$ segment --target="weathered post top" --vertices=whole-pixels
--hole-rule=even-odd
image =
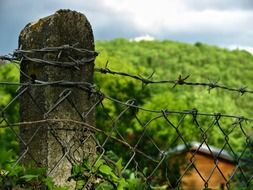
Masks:
[[[41,19],[36,22],[28,24],[21,32],[19,39],[20,56],[22,57],[20,79],[22,83],[35,83],[40,80],[49,85],[37,86],[30,86],[20,99],[20,116],[21,122],[28,121],[48,120],[49,121],[27,126],[23,125],[20,128],[20,135],[22,139],[21,146],[21,153],[22,163],[28,166],[32,162],[44,167],[48,168],[48,173],[58,185],[68,185],[70,189],[74,189],[73,181],[69,183],[68,179],[71,175],[71,169],[72,165],[87,158],[91,159],[95,157],[96,151],[96,146],[93,133],[80,124],[65,121],[72,120],[85,122],[95,127],[95,113],[93,109],[91,110],[93,104],[89,93],[79,86],[70,84],[77,82],[85,84],[92,83],[94,64],[94,59],[96,55],[94,51],[94,39],[90,23],[84,15],[75,11],[65,10],[59,10],[55,14]],[[68,85],[60,85],[56,81],[68,81]],[[52,122],[57,119],[62,121]],[[54,82],[54,86],[49,84]]]
[[[59,10],[54,14],[44,18],[38,20],[38,21],[30,23],[22,30],[19,39],[19,45],[22,45],[22,49],[32,49],[30,48],[36,49],[53,46],[60,46],[66,44],[72,45],[79,42],[78,47],[87,49],[94,50],[94,39],[93,34],[90,23],[84,15],[75,11],[67,10]]]

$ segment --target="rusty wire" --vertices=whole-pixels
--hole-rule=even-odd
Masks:
[[[77,70],[80,65],[91,62],[95,60],[96,56],[98,56],[98,52],[94,51],[90,51],[85,49],[80,49],[73,47],[75,46],[64,45],[59,47],[51,47],[39,49],[27,50],[16,50],[12,56],[0,56],[0,60],[11,61],[16,61],[18,64],[21,59],[20,57],[21,55],[22,59],[29,60],[35,63],[42,63],[51,65],[55,66],[66,67],[75,67]],[[190,75],[183,77],[180,74],[177,79],[161,80],[152,80],[154,72],[149,76],[145,78],[138,75],[133,74],[119,71],[111,70],[113,69],[108,68],[108,61],[107,61],[104,68],[95,67],[94,71],[99,73],[117,75],[131,78],[140,81],[145,86],[149,84],[173,84],[172,89],[179,85],[194,86],[200,86],[207,87],[209,92],[213,89],[221,89],[240,93],[242,96],[246,93],[252,94],[253,90],[247,89],[247,87],[243,85],[240,87],[231,87],[224,85],[220,84],[216,81],[202,82],[197,82],[187,81],[190,77]],[[42,53],[49,52],[53,52],[60,51],[60,56],[63,50],[70,50],[68,49],[83,53],[84,52],[88,52],[91,57],[87,59],[75,60],[70,56],[69,57],[71,62],[48,61],[42,59],[32,58],[26,55],[28,54],[38,52]],[[14,56],[18,54],[20,56]]]
[[[239,87],[241,88],[230,87],[223,85],[217,83],[219,82],[191,82],[186,80],[191,76],[189,75],[183,78],[180,74],[179,77],[177,79],[169,80],[151,80],[151,78],[154,74],[154,72],[148,77],[147,78],[141,77],[141,76],[123,72],[117,71],[112,70],[107,67],[107,63],[106,66],[103,68],[95,68],[95,71],[98,72],[105,74],[109,74],[122,76],[131,78],[136,80],[141,81],[144,86],[150,84],[173,84],[172,88],[174,88],[179,85],[194,86],[200,86],[207,87],[209,91],[213,89],[217,88],[221,89],[235,92],[239,92],[242,95],[246,94],[244,93],[248,93],[252,94],[253,92],[253,90],[247,90],[247,87]]]
[[[29,79],[29,82],[25,83],[5,81],[0,81],[0,87],[11,86],[17,86],[16,94],[9,103],[3,106],[0,111],[0,128],[5,129],[9,129],[21,146],[25,147],[13,163],[13,167],[22,163],[22,159],[28,155],[38,164],[29,151],[32,142],[41,129],[43,125],[47,126],[49,132],[62,147],[62,156],[48,172],[47,170],[47,175],[51,175],[60,166],[66,158],[73,166],[81,161],[77,159],[75,155],[89,155],[89,152],[80,153],[80,148],[90,139],[95,142],[98,156],[92,163],[93,168],[100,160],[104,160],[110,164],[115,164],[115,160],[108,157],[107,153],[113,149],[113,145],[120,147],[123,152],[127,154],[124,158],[123,167],[119,173],[122,175],[130,171],[141,178],[146,183],[146,187],[165,185],[167,189],[171,189],[178,188],[184,185],[186,177],[193,171],[202,182],[202,188],[208,188],[212,182],[212,177],[218,174],[223,182],[227,189],[231,189],[234,183],[238,185],[237,177],[240,175],[242,180],[240,185],[245,188],[249,187],[253,178],[253,171],[247,172],[243,164],[245,162],[244,155],[247,150],[251,148],[252,135],[248,132],[252,128],[251,123],[253,119],[241,116],[218,113],[200,113],[197,109],[181,110],[171,110],[166,108],[158,110],[149,109],[136,105],[134,100],[123,101],[107,95],[93,84],[86,82],[77,82],[61,80],[59,81],[42,81],[37,79],[33,79],[20,70],[21,74]],[[98,54],[97,52],[76,48],[76,46],[62,45],[64,46],[29,50],[16,50],[12,56],[1,56],[0,59],[17,62],[25,60],[46,65],[61,67],[72,67],[79,70],[82,65],[92,62]],[[246,87],[238,88],[229,87],[212,82],[188,82],[189,75],[185,77],[180,76],[174,80],[151,80],[153,72],[149,77],[145,78],[132,74],[108,69],[108,62],[104,68],[95,68],[95,72],[122,76],[131,78],[142,82],[143,85],[152,84],[172,84],[174,87],[182,85],[197,86],[203,86],[208,88],[208,90],[219,88],[223,90],[238,92],[242,95],[246,93],[253,93],[252,89],[247,91]],[[13,123],[8,120],[8,108],[19,101],[17,100],[27,93],[35,106],[37,106],[38,112],[44,116],[42,120],[18,122]],[[61,92],[53,105],[46,110],[38,106],[36,100],[29,91],[30,88],[43,87],[57,88],[61,87]],[[75,104],[71,99],[72,93],[75,88],[84,91],[93,97],[94,103],[88,110],[82,113],[77,109]],[[30,54],[37,53],[41,54],[50,52],[58,53],[58,59],[64,51],[74,51],[83,54],[87,54],[88,59],[80,58],[80,60],[75,60],[72,56],[68,56],[69,60],[64,62],[56,60],[44,60],[40,58],[30,57]],[[80,119],[76,120],[63,118],[52,119],[48,117],[55,109],[66,101],[75,110]],[[174,135],[169,144],[165,141],[161,142],[152,136],[152,132],[153,123],[162,121],[163,129],[170,129]],[[133,140],[127,136],[121,128],[123,118],[128,117],[128,113],[134,109],[138,112],[132,112],[135,123],[141,129],[137,130]],[[92,126],[86,122],[86,116],[96,109],[102,111],[104,119],[108,121],[106,127],[96,126]],[[198,156],[201,151],[206,151],[213,162],[213,166],[206,176],[198,164]],[[189,156],[176,173],[173,169],[176,163],[172,159],[175,154],[178,146],[184,147],[184,152],[190,152]],[[239,153],[232,147],[229,136],[238,130],[245,140],[245,145]],[[214,130],[218,130],[224,137],[222,145],[218,151],[209,143],[210,137]],[[185,122],[188,118],[192,121],[187,123],[187,127],[191,127],[196,133],[199,144],[193,149],[194,144],[184,133]],[[23,139],[18,132],[17,127],[24,127],[28,128],[32,126],[38,126],[28,140]],[[220,163],[225,159],[223,155],[227,156],[228,151],[230,155],[229,158],[234,167],[229,176],[224,172]],[[112,102],[122,108],[116,115],[111,115],[106,111],[105,100]],[[93,178],[97,176],[92,169],[85,174],[86,182],[83,188],[91,188],[89,184],[94,183]],[[58,128],[52,125],[60,122],[78,124],[84,128]],[[66,133],[73,133],[72,137],[68,140],[64,139],[59,135],[59,131],[63,131]],[[143,120],[138,114],[139,111],[150,115],[149,120]],[[229,121],[229,131],[225,131],[222,119]],[[88,131],[90,132],[80,142],[77,136]],[[204,126],[200,119],[209,120],[208,126]],[[146,146],[152,147],[152,154]]]

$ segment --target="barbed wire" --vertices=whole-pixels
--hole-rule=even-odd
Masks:
[[[98,55],[98,52],[82,48],[77,48],[78,44],[77,42],[76,44],[72,45],[64,45],[57,47],[48,47],[39,49],[23,50],[21,48],[14,51],[13,54],[9,54],[9,56],[0,56],[0,60],[13,61],[17,63],[21,62],[24,60],[30,61],[34,63],[52,65],[52,66],[63,67],[72,67],[78,70],[80,69],[79,66],[89,63],[95,60],[95,59]],[[48,53],[54,53],[57,52],[57,54],[56,59],[60,59],[62,55],[63,54],[67,52],[74,54],[76,53],[81,55],[82,57],[81,59],[74,59],[71,55],[67,55],[67,56],[70,61],[55,61],[38,58],[34,58],[27,55],[37,53],[43,54]]]
[[[138,75],[131,74],[119,71],[112,70],[108,68],[107,64],[106,62],[106,66],[104,68],[100,68],[96,67],[95,70],[95,72],[99,72],[105,74],[117,75],[127,77],[140,81],[143,85],[144,86],[150,84],[173,84],[172,88],[174,88],[179,85],[196,86],[201,86],[208,87],[208,91],[210,92],[210,90],[217,88],[219,88],[225,90],[236,92],[238,92],[242,95],[246,94],[244,93],[248,93],[252,94],[253,92],[253,90],[247,90],[247,87],[243,87],[237,88],[230,87],[223,85],[218,84],[218,82],[188,82],[187,79],[190,78],[190,75],[183,77],[180,74],[179,77],[177,79],[171,80],[151,80],[151,79],[154,74],[154,72],[149,76],[146,78],[142,77]]]
[[[30,156],[36,162],[29,151],[32,141],[39,137],[42,126],[47,126],[48,131],[59,145],[62,152],[61,157],[47,173],[49,175],[55,172],[66,159],[73,167],[78,161],[80,155],[91,157],[93,152],[82,147],[91,140],[95,145],[97,157],[91,164],[84,176],[86,180],[83,189],[91,188],[90,183],[99,183],[93,178],[99,178],[94,169],[99,161],[103,160],[111,164],[118,165],[115,160],[107,156],[107,152],[121,150],[117,152],[124,160],[123,165],[119,172],[119,176],[123,176],[128,170],[133,171],[136,176],[141,175],[147,185],[155,187],[159,182],[166,183],[166,187],[172,189],[184,185],[184,177],[193,171],[200,179],[203,187],[208,188],[212,182],[212,176],[219,175],[222,182],[230,190],[230,185],[237,177],[238,173],[244,177],[242,181],[246,183],[245,187],[249,187],[253,177],[252,171],[248,171],[243,164],[245,152],[249,151],[252,138],[249,128],[252,129],[251,123],[253,119],[246,117],[221,113],[202,113],[195,108],[187,110],[173,110],[168,108],[156,109],[151,109],[140,106],[134,98],[125,101],[109,96],[93,83],[61,80],[57,81],[44,81],[33,78],[17,67],[22,75],[28,79],[26,83],[4,81],[0,81],[0,86],[17,86],[16,93],[9,102],[0,108],[0,129],[10,129],[23,148],[20,155],[16,159],[13,167],[20,163],[26,156]],[[25,50],[19,49],[9,56],[1,56],[0,59],[20,64],[20,62],[27,61],[33,64],[40,64],[61,67],[67,67],[79,70],[81,67],[94,61],[98,53],[90,50],[77,48],[77,44],[71,46],[65,45],[58,47],[50,47],[39,49]],[[209,91],[216,88],[240,93],[241,95],[253,92],[245,87],[233,88],[213,82],[188,82],[190,75],[185,77],[181,76],[174,80],[152,80],[154,72],[146,78],[138,75],[108,69],[108,61],[104,68],[95,67],[95,72],[127,77],[141,82],[143,86],[150,84],[171,84],[173,88],[182,85],[207,87]],[[8,109],[20,99],[25,93],[31,100],[30,104],[34,104],[42,118],[34,121],[11,122],[8,118]],[[28,91],[35,87],[46,87],[59,88],[59,95],[47,109],[40,107],[33,94]],[[52,118],[48,116],[66,101],[75,112],[80,120],[64,118]],[[92,104],[84,111],[80,111],[77,107],[78,101],[74,102],[70,99],[76,88],[86,92]],[[198,165],[198,156],[200,152],[207,154],[213,162],[213,166],[206,176]],[[93,112],[99,108],[104,117],[103,122],[93,126],[86,121],[86,117]],[[240,152],[236,151],[229,137],[235,131],[242,136],[245,143]],[[175,161],[171,160],[176,152],[182,153],[179,143],[184,146],[184,151],[189,151],[189,159],[187,156],[185,163],[174,171],[173,167],[181,160],[177,156]],[[209,141],[211,133],[216,135],[217,131],[224,137],[219,150],[211,146]],[[155,132],[162,133],[164,129],[170,131],[169,135],[171,139],[162,135],[162,139],[158,139],[150,132],[154,126],[153,122],[158,122],[162,120]],[[197,145],[190,141],[183,132],[188,126],[196,133],[194,139],[201,141]],[[28,140],[17,132],[16,127],[27,129],[35,128]],[[219,163],[228,158],[234,168],[228,175]],[[105,100],[120,108],[112,117],[104,104]],[[41,55],[53,53],[58,56],[53,56],[55,60],[45,60]],[[148,113],[148,118],[144,119],[140,117],[140,112]],[[222,128],[222,119],[230,119],[226,126]],[[73,135],[64,139],[60,131]],[[130,137],[125,128],[130,128],[134,133]],[[186,116],[190,116],[191,121],[184,126]],[[200,122],[200,117],[209,120],[208,124]],[[130,122],[131,118],[138,127],[138,131]],[[62,127],[66,122],[69,128]],[[58,60],[64,56],[64,61]],[[77,137],[85,134],[82,138]],[[124,118],[127,122],[123,123]],[[175,149],[179,148],[180,152]]]
[[[0,56],[1,60],[9,61],[19,63],[25,60],[31,61],[35,63],[42,63],[51,65],[64,67],[67,66],[76,68],[81,65],[95,60],[95,58],[98,54],[98,52],[80,48],[75,47],[79,44],[77,43],[73,45],[64,45],[57,47],[48,47],[39,49],[23,50],[21,48],[17,50],[10,56]],[[220,85],[215,82],[208,82],[210,83],[202,82],[189,82],[185,81],[190,77],[190,75],[183,77],[179,75],[178,79],[172,80],[151,80],[154,74],[154,72],[149,76],[145,78],[138,75],[131,74],[119,71],[112,70],[108,68],[108,61],[107,61],[104,68],[94,68],[95,72],[99,72],[103,74],[107,74],[118,75],[132,78],[136,80],[141,81],[144,86],[150,84],[173,84],[173,88],[178,85],[201,86],[207,86],[209,91],[214,88],[218,88],[230,91],[238,92],[242,95],[246,93],[253,93],[253,90],[247,90],[246,87],[235,88],[224,86],[226,85]],[[129,104],[105,95],[100,91],[96,89],[95,85],[90,83],[85,82],[81,82],[65,81],[64,80],[58,81],[49,81],[33,80],[27,83],[12,82],[0,81],[0,85],[26,86],[45,86],[49,85],[52,86],[56,85],[60,86],[81,87],[90,92],[88,93],[94,94],[96,93],[110,100],[115,102],[142,110],[151,112],[160,113],[162,110],[152,110],[140,107],[135,105]],[[27,54],[37,53],[58,52],[57,58],[59,59],[61,56],[63,51],[71,51],[69,50],[75,51],[81,53],[88,53],[93,56],[87,60],[80,59],[83,61],[73,59],[70,55],[68,58],[73,62],[58,62],[28,57]],[[252,119],[240,116],[223,114],[219,113],[198,113],[197,109],[193,109],[184,111],[179,111],[163,109],[168,113],[173,114],[194,114],[206,116],[215,116],[230,117],[242,120],[252,121]],[[33,79],[29,76],[25,76],[31,79]],[[19,69],[22,74],[24,73]]]
[[[159,110],[155,109],[150,109],[133,104],[127,103],[132,101],[130,100],[129,100],[125,102],[114,98],[108,95],[104,94],[101,90],[97,89],[96,85],[91,83],[86,82],[82,82],[64,81],[65,80],[57,81],[52,81],[48,82],[39,80],[36,80],[32,82],[34,83],[29,83],[9,82],[1,82],[0,80],[0,85],[9,85],[25,87],[40,86],[55,86],[70,87],[74,87],[82,89],[91,94],[95,95],[97,98],[102,97],[107,99],[113,102],[117,103],[134,108],[136,109],[154,113],[159,113],[164,112],[168,115],[169,114],[183,114],[206,116],[214,117],[219,116],[224,117],[233,118],[237,119],[241,121],[253,121],[253,119],[243,116],[233,115],[221,113],[206,113],[200,112],[195,108],[187,110],[179,111],[181,110],[172,110],[167,108],[163,108]]]
[[[83,64],[91,62],[95,60],[95,57],[99,54],[95,51],[89,51],[85,49],[78,49],[68,45],[63,45],[65,46],[46,48],[30,50],[18,50],[11,56],[0,56],[1,60],[9,61],[13,61],[17,63],[23,60],[27,60],[31,61],[35,63],[42,63],[55,66],[64,67],[73,67],[77,69]],[[190,75],[184,77],[180,75],[177,79],[161,80],[151,80],[155,72],[153,72],[150,76],[146,77],[141,77],[141,76],[124,72],[112,70],[113,69],[108,68],[108,61],[104,68],[100,67],[95,67],[94,71],[99,73],[106,74],[117,75],[131,78],[137,80],[141,82],[143,86],[150,84],[173,84],[172,89],[179,85],[184,86],[182,85],[189,86],[198,86],[207,87],[209,92],[213,89],[221,89],[240,93],[241,96],[247,93],[253,94],[253,90],[247,89],[246,85],[240,85],[242,86],[237,88],[235,87],[231,87],[224,85],[220,84],[216,81],[204,82],[195,82],[187,81],[190,77]],[[32,58],[26,55],[26,54],[38,52],[42,53],[60,51],[67,50],[69,49],[74,50],[80,52],[87,52],[91,53],[92,57],[87,59],[76,60],[69,56],[68,57],[71,61],[67,62],[57,61],[50,61],[36,58]],[[22,55],[22,59],[13,55],[17,54]],[[61,56],[62,52],[59,52],[58,58]]]

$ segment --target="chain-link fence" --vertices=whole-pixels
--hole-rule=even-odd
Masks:
[[[218,113],[200,113],[196,108],[189,110],[169,110],[165,108],[156,110],[138,106],[138,102],[134,99],[123,101],[107,95],[93,83],[68,80],[44,80],[25,69],[24,63],[31,67],[36,64],[47,71],[55,67],[71,73],[82,69],[83,65],[91,63],[98,54],[94,52],[68,45],[64,46],[29,50],[17,50],[12,57],[1,57],[1,59],[11,61],[12,66],[19,70],[21,81],[0,81],[0,93],[3,99],[7,93],[9,97],[9,102],[1,105],[0,116],[1,138],[6,140],[1,143],[3,155],[0,160],[2,184],[7,179],[13,169],[21,165],[36,168],[46,168],[46,175],[52,177],[58,185],[68,185],[74,189],[118,189],[122,188],[135,189],[202,189],[206,188],[219,189],[248,189],[253,188],[252,183],[253,173],[252,120],[248,118]],[[106,68],[95,68],[95,72],[133,78],[142,82],[144,86],[150,83],[171,83],[174,87],[182,85],[201,86],[207,86],[209,90],[216,88],[238,92],[242,94],[253,92],[244,88],[232,88],[213,83],[199,83],[187,82],[188,77],[180,77],[175,80],[152,81],[151,78],[143,78],[136,75],[110,70],[106,64]],[[47,54],[52,52],[68,58],[63,61],[52,60],[29,56],[32,55]],[[85,54],[85,58],[75,59],[70,54],[76,52]],[[96,122],[92,120],[96,111]],[[6,182],[2,188],[8,190]],[[237,136],[240,142],[234,141]]]

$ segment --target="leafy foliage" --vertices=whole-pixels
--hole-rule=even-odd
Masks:
[[[138,74],[144,77],[148,77],[155,71],[152,80],[171,79],[177,79],[179,75],[185,76],[190,75],[189,81],[198,82],[217,82],[232,87],[248,87],[253,90],[251,82],[253,78],[252,72],[253,68],[253,57],[249,52],[236,50],[232,51],[200,43],[188,44],[170,41],[151,41],[131,42],[122,38],[110,41],[96,41],[96,47],[100,54],[96,61],[96,67],[104,67],[109,60],[108,68],[128,73]],[[103,75],[95,72],[95,83],[106,95],[147,108],[159,110],[165,109],[172,110],[188,110],[196,107],[199,112],[217,112],[252,117],[253,95],[242,95],[218,89],[209,91],[202,87],[178,86],[174,88],[170,85],[152,85],[144,86],[139,82],[127,77],[112,75]],[[56,188],[50,178],[43,178],[43,174],[33,171],[29,171],[18,165],[12,172],[10,167],[17,158],[18,152],[18,142],[10,128],[0,128],[0,171],[8,171],[8,175],[1,175],[1,183],[15,185],[33,185],[39,181],[50,189]],[[108,142],[105,148],[116,154],[115,165],[110,165],[104,160],[100,160],[92,170],[101,181],[97,182],[93,181],[96,189],[143,189],[141,175],[137,175],[130,170],[126,172],[128,176],[124,176],[119,172],[122,165],[130,157],[129,153],[122,151],[120,146]],[[124,138],[132,145],[136,144],[136,138],[143,130],[136,117],[145,125],[154,115],[135,109],[129,109],[117,124],[117,128]],[[17,122],[19,118],[18,113],[18,103],[13,103],[5,110],[5,106],[16,96],[16,86],[1,86],[0,93],[0,113],[1,125],[5,125],[9,122]],[[171,148],[173,140],[177,135],[165,121],[165,119],[153,121],[147,132],[152,139],[164,150]],[[124,107],[107,100],[103,100],[104,108],[99,108],[96,115],[97,126],[106,132],[110,131],[113,118],[123,111]],[[188,141],[202,141],[198,129],[192,125],[192,120],[191,116],[186,116],[180,130],[184,138]],[[0,81],[19,82],[19,69],[12,64],[0,65]],[[91,167],[85,162],[81,165],[74,165],[72,171],[72,179],[77,180],[76,189],[80,189],[87,179],[87,172]],[[245,145],[245,138],[241,133],[240,128],[236,128],[233,132],[228,134],[228,141],[235,151],[240,152]],[[222,147],[226,141],[223,132],[216,126],[209,131],[207,140],[210,145]],[[139,146],[152,155],[157,151],[149,142],[140,142]],[[223,130],[228,133],[229,127],[235,121],[229,120],[221,120]],[[213,120],[205,118],[198,118],[202,127],[207,128]],[[179,122],[180,117],[169,115],[170,119],[175,126]],[[252,154],[247,151],[246,157],[251,158]],[[143,162],[144,168],[149,164]],[[12,129],[18,133],[17,128]],[[102,135],[97,137],[103,139]]]
[[[1,126],[4,126],[9,122],[13,123],[18,121],[19,116],[18,105],[17,103],[12,104],[6,108],[4,107],[9,104],[15,95],[16,94],[16,90],[15,86],[1,86],[0,93],[0,122]],[[0,145],[1,143],[0,150],[0,169],[6,169],[6,168],[10,162],[11,163],[16,158],[18,151],[18,143],[14,133],[13,132],[10,128],[1,128],[0,126]],[[15,82],[19,81],[19,72],[17,68],[10,64],[5,64],[7,65],[0,65],[0,81],[3,82]],[[14,131],[17,131],[17,128],[13,128]]]
[[[40,189],[44,187],[46,187],[50,190],[67,190],[67,188],[65,187],[60,187],[56,186],[50,177],[46,177],[45,175],[46,169],[44,168],[25,167],[18,165],[16,165],[13,169],[11,165],[8,166],[5,171],[1,169],[0,178],[0,189],[14,189],[12,188],[31,190],[36,189]]]
[[[82,165],[74,165],[72,169],[72,174],[71,179],[73,179],[76,181],[76,185],[75,190],[83,189],[88,179],[91,184],[90,187],[91,189],[100,190],[104,189],[109,190],[115,190],[113,189],[122,190],[144,190],[146,185],[141,180],[141,178],[136,178],[134,174],[129,178],[123,177],[120,172],[123,168],[121,164],[122,160],[120,159],[114,164],[116,165],[108,164],[104,159],[100,159],[93,165],[92,165],[86,160],[85,159]]]
[[[97,66],[104,67],[105,63],[109,60],[109,68],[113,70],[119,70],[128,73],[137,74],[147,78],[155,70],[152,80],[173,79],[177,79],[179,75],[185,76],[190,75],[190,78],[186,81],[199,82],[216,82],[231,87],[246,87],[253,88],[251,84],[253,77],[250,71],[253,69],[253,56],[249,53],[245,51],[234,50],[232,51],[200,43],[192,44],[188,44],[170,41],[148,41],[134,42],[123,39],[117,39],[109,42],[105,41],[97,41],[97,48],[101,53],[96,62]],[[96,74],[95,77],[96,84],[108,95],[124,101],[131,99],[135,99],[135,103],[146,108],[160,110],[164,109],[173,110],[189,110],[196,107],[199,112],[214,113],[220,113],[236,115],[251,116],[252,98],[252,94],[243,96],[239,94],[217,89],[209,91],[203,87],[199,87],[183,86],[172,88],[173,85],[149,85],[144,87],[136,81],[127,77]],[[151,136],[158,140],[163,141],[159,144],[162,146],[166,140],[169,144],[168,138],[174,136],[170,129],[165,122],[158,120],[149,128]],[[118,128],[126,133],[131,137],[132,134],[137,134],[141,129],[135,120],[134,115],[129,112],[129,116],[121,119],[127,118],[128,122],[122,121]],[[240,130],[234,130],[229,136],[229,142],[236,151],[242,150],[245,139]],[[185,125],[181,129],[183,134],[187,140],[201,141],[201,136],[193,135],[199,132],[199,130],[188,125],[192,118],[186,118]],[[209,135],[213,137],[208,139],[208,143],[215,146],[222,147],[224,144],[224,135],[221,130],[216,127],[209,131]],[[123,109],[118,105],[109,102],[105,106],[110,116],[116,115]],[[146,112],[139,111],[137,116],[145,123],[155,116]],[[225,131],[235,121],[229,120],[222,120],[222,126]],[[199,118],[201,126],[208,126],[212,121],[205,118]],[[98,126],[104,126],[104,120],[100,123],[100,114],[98,114]],[[179,120],[173,117],[174,122],[176,125]]]

